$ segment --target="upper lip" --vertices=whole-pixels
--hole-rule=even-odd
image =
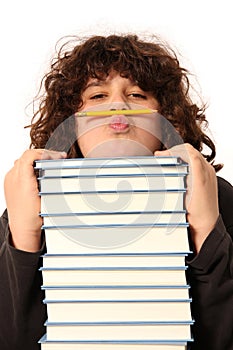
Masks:
[[[122,124],[129,125],[128,119],[123,115],[114,115],[111,117],[110,124],[111,125],[118,124]]]

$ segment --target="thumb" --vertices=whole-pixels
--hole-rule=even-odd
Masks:
[[[171,152],[168,150],[158,150],[154,152],[154,156],[167,156],[171,155]]]

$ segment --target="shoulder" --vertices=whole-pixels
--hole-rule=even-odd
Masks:
[[[218,194],[220,202],[230,201],[229,204],[232,204],[233,202],[233,186],[228,181],[221,177],[217,176],[218,186]]]
[[[2,214],[1,219],[7,222],[8,222],[8,213],[6,208]]]
[[[0,218],[0,242],[4,241],[5,239],[5,238],[7,231],[8,221],[8,217],[7,210],[5,210]]]
[[[233,187],[228,181],[221,177],[217,176],[218,186],[218,188],[219,210],[222,217],[224,223],[229,233],[233,236]]]

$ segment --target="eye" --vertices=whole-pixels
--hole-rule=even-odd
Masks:
[[[97,93],[99,94],[96,94],[90,97],[91,100],[96,100],[101,99],[105,97],[106,97],[106,95],[101,93]]]
[[[147,98],[147,96],[140,93],[134,92],[136,93],[130,93],[129,96],[137,99],[142,99],[146,100]]]

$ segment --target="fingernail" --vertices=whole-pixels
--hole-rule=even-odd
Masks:
[[[60,152],[61,156],[63,157],[67,157],[67,153],[63,151],[64,152]]]

